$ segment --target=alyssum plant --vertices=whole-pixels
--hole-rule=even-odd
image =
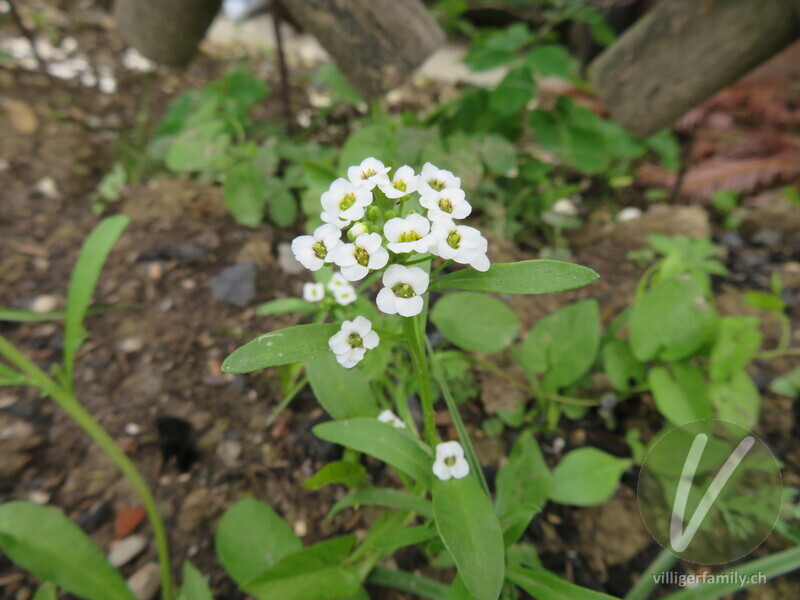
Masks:
[[[429,292],[450,290],[504,294],[542,294],[577,288],[596,280],[597,274],[588,268],[560,261],[534,260],[489,266],[486,239],[474,228],[459,223],[472,209],[456,175],[427,163],[418,176],[408,165],[393,172],[376,158],[367,158],[334,182],[322,196],[321,225],[291,244],[297,260],[318,275],[319,283],[306,284],[305,300],[320,303],[315,322],[266,333],[233,352],[222,366],[227,373],[244,373],[267,367],[304,363],[315,395],[333,420],[314,427],[315,436],[346,447],[342,460],[327,465],[313,477],[315,488],[328,483],[341,483],[358,488],[337,503],[332,512],[359,505],[377,505],[386,509],[362,540],[351,534],[304,548],[288,526],[266,504],[246,499],[230,509],[218,526],[216,546],[224,566],[244,591],[258,598],[280,598],[285,600],[368,599],[362,585],[366,581],[413,592],[427,598],[493,600],[516,597],[515,587],[541,598],[544,589],[574,597],[607,597],[572,585],[541,568],[536,560],[515,545],[539,508],[529,504],[499,518],[483,473],[439,363],[426,336]],[[381,566],[399,547],[419,545],[439,568],[456,566],[457,574],[451,585]],[[370,486],[360,455],[367,454],[394,468],[403,490]],[[442,395],[460,439],[441,440],[435,424],[435,396]],[[408,402],[411,391],[418,398],[422,415],[420,433]],[[441,272],[452,263],[469,266],[447,274]],[[370,287],[379,281],[381,285],[372,306]],[[404,371],[392,365],[410,359],[412,368]],[[341,273],[319,275],[335,265]],[[409,374],[410,383],[391,373]],[[326,288],[336,301],[326,301]]]

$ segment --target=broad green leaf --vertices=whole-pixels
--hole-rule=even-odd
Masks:
[[[67,299],[67,309],[64,336],[64,368],[70,381],[74,365],[75,355],[84,340],[83,323],[103,266],[111,249],[131,220],[122,214],[102,220],[89,235],[84,242],[72,272]]]
[[[759,321],[756,317],[739,316],[720,318],[715,342],[711,352],[710,363],[710,373],[712,381],[720,382],[728,379],[747,364],[760,347],[762,338],[759,328]]]
[[[409,475],[416,480],[424,482],[429,481],[432,473],[432,459],[411,436],[386,423],[381,422],[374,418],[355,418],[348,420],[321,423],[313,428],[314,434],[324,440],[342,445],[370,455]]]
[[[631,460],[618,458],[594,448],[586,447],[570,451],[559,463],[552,473],[550,500],[562,504],[573,506],[595,506],[603,503],[613,495],[621,475],[631,464]]]
[[[717,320],[713,307],[709,304],[703,279],[697,275],[684,273],[664,281],[648,292],[634,304],[629,321],[630,341],[634,356],[641,361],[646,362],[657,358],[666,361],[675,361],[692,355],[712,337]]]
[[[279,227],[288,227],[294,223],[297,217],[298,208],[296,199],[291,191],[282,179],[272,178],[265,183],[265,191],[267,199],[269,203],[269,215],[272,222]]]
[[[345,172],[349,166],[359,165],[366,157],[380,157],[386,164],[390,164],[398,143],[396,134],[388,127],[384,125],[371,125],[359,130],[350,135],[342,148],[339,163],[339,172]]]
[[[773,380],[770,385],[770,391],[776,394],[784,396],[788,398],[795,398],[800,392],[800,368],[796,368],[786,375]]]
[[[234,351],[223,363],[222,370],[227,373],[245,373],[268,367],[297,363],[311,360],[329,351],[328,341],[340,328],[335,324],[310,324],[295,326],[267,333],[255,339]]]
[[[597,355],[600,336],[599,310],[596,300],[584,300],[564,307],[557,311],[540,319],[532,329],[524,343],[522,353],[522,365],[530,372],[544,374],[542,382],[546,390],[553,391],[567,386],[578,380],[593,364]]]
[[[479,272],[469,267],[433,280],[430,285],[430,290],[452,289],[509,294],[541,294],[558,292],[582,287],[598,279],[598,274],[589,268],[562,261],[546,260],[530,260],[513,263],[494,264],[487,272]]]
[[[526,64],[538,75],[544,77],[554,75],[563,78],[568,78],[577,65],[577,61],[570,57],[566,47],[562,45],[551,44],[549,45],[540,45],[530,51],[525,57]]]
[[[528,67],[522,66],[508,72],[503,79],[491,93],[490,100],[490,108],[501,115],[508,115],[517,112],[528,104],[536,93],[536,83],[532,72]]]
[[[41,585],[37,590],[35,596],[34,594],[33,600],[57,600],[58,590],[56,586],[51,583],[47,582]]]
[[[445,296],[435,303],[430,315],[431,320],[447,340],[468,351],[486,353],[498,352],[510,346],[519,332],[520,322],[516,315],[505,302],[493,297],[478,293],[459,293]]]
[[[518,568],[508,568],[507,573],[508,579],[520,588],[538,600],[615,600],[612,596],[592,590],[567,582],[556,575],[544,569],[537,570]]]
[[[534,516],[542,512],[542,505],[537,505],[531,504],[529,505],[520,507],[501,519],[501,528],[503,532],[504,546],[507,548],[518,542],[527,529]]]
[[[495,174],[508,177],[516,176],[518,169],[517,159],[518,155],[516,146],[501,136],[489,134],[483,139],[480,149],[482,158],[488,170]]]
[[[447,600],[474,600],[474,596],[469,591],[460,575],[456,574],[447,596]]]
[[[188,561],[185,561],[183,567],[183,578],[181,587],[178,596],[178,600],[213,600],[212,594],[208,584],[202,573]]]
[[[731,422],[749,430],[754,428],[757,423],[761,399],[759,391],[746,371],[740,369],[728,381],[713,384],[710,389],[711,401],[716,410],[717,417],[722,420]]]
[[[9,559],[21,568],[44,580],[52,583],[73,595],[90,600],[136,600],[121,575],[107,560],[103,553],[76,524],[53,508],[22,501],[12,501],[0,505],[0,547]]]
[[[379,506],[412,512],[427,518],[433,518],[433,509],[431,503],[424,499],[404,491],[386,488],[370,488],[359,490],[351,493],[339,500],[330,511],[330,517],[349,507],[365,505],[372,505]]]
[[[647,372],[644,364],[637,360],[631,351],[630,346],[626,341],[616,338],[610,338],[603,346],[601,354],[605,373],[615,390],[625,392],[642,384],[647,379]]]
[[[352,487],[364,481],[368,478],[366,469],[361,463],[342,461],[335,461],[325,465],[310,478],[304,482],[303,487],[310,490],[317,490],[327,485],[334,484],[341,484],[347,487]]]
[[[230,577],[241,586],[285,556],[301,549],[302,544],[282,518],[266,503],[253,499],[245,499],[238,502],[224,513],[218,525],[215,540],[216,553]]]
[[[379,412],[378,407],[368,382],[360,368],[347,369],[341,366],[331,351],[321,356],[308,362],[306,370],[310,385],[316,397],[324,409],[335,419],[344,419],[358,417],[374,416]]]
[[[237,223],[250,227],[256,227],[263,221],[267,192],[263,177],[256,165],[251,161],[244,161],[235,165],[227,171],[223,187],[223,199],[230,213]]]
[[[437,536],[436,530],[425,525],[409,527],[389,533],[372,541],[372,546],[378,549],[388,551],[393,551],[400,548],[419,544],[427,541]]]
[[[317,311],[317,305],[300,298],[281,298],[260,305],[256,310],[256,315],[280,315],[293,312],[308,313]]]
[[[365,102],[358,92],[344,75],[333,62],[323,62],[317,69],[317,73],[320,78],[331,90],[335,99],[342,102],[355,106]]]
[[[496,481],[496,510],[501,520],[509,516],[524,506],[533,505],[543,507],[550,493],[550,483],[551,475],[531,430],[525,430],[519,434],[508,458],[508,462],[498,470]]]
[[[711,407],[707,396],[704,392],[700,395],[691,393],[691,387],[686,385],[682,386],[670,373],[665,367],[653,367],[650,371],[648,377],[648,383],[652,391],[656,406],[661,414],[671,423],[678,426],[694,421],[711,418],[712,414]]]
[[[242,588],[260,600],[345,600],[358,592],[361,582],[355,566],[342,566],[343,562],[353,548],[356,540],[355,536],[344,536],[308,547],[286,556],[267,569],[242,584]]]
[[[501,528],[490,501],[479,485],[474,475],[461,478],[442,481],[437,478],[433,480],[432,495],[436,525],[446,548],[450,553],[467,588],[476,600],[497,600],[503,585],[504,577],[504,544]]]
[[[448,591],[447,586],[426,577],[409,572],[385,568],[378,566],[371,571],[368,577],[370,583],[381,586],[388,587],[413,594],[420,597],[432,600],[448,600]]]
[[[471,45],[464,61],[473,71],[481,71],[501,66],[516,60],[518,50],[535,40],[527,24],[518,22],[506,28],[482,33]]]
[[[169,150],[166,157],[166,165],[172,172],[198,172],[212,169],[224,156],[231,142],[230,137],[225,131],[224,123],[218,120],[203,123],[179,133]]]

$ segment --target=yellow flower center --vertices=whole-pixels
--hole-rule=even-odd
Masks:
[[[373,169],[367,169],[363,171],[362,170],[361,177],[363,179],[367,179],[372,176],[376,175],[378,173]]]
[[[417,241],[421,239],[421,237],[416,231],[410,230],[412,231],[403,232],[399,237],[398,241],[402,243],[411,242]]]
[[[356,333],[351,333],[348,337],[347,341],[349,345],[353,348],[363,347],[363,341],[360,335]]]
[[[416,295],[412,287],[408,284],[404,283],[400,283],[393,287],[392,290],[396,297],[403,298],[410,298]]]
[[[315,256],[320,259],[324,259],[327,255],[327,249],[323,241],[318,241],[312,248]]]
[[[461,235],[458,234],[458,230],[455,229],[450,231],[446,239],[447,244],[454,249],[458,249],[460,246]]]
[[[369,254],[364,248],[356,247],[354,254],[357,262],[362,266],[367,266],[369,261]]]
[[[432,180],[431,180],[427,183],[429,183],[430,187],[436,191],[440,191],[445,188],[445,184],[443,181],[436,179]]]
[[[444,212],[449,213],[453,213],[453,205],[452,200],[443,198],[441,198],[438,204],[439,208]]]
[[[444,459],[445,466],[452,467],[456,464],[456,457],[454,456],[450,456]]]
[[[347,210],[355,204],[356,200],[354,193],[348,193],[343,196],[339,206],[341,211]]]
[[[402,180],[397,180],[393,182],[393,184],[394,188],[400,191],[405,192],[407,191],[407,184]]]

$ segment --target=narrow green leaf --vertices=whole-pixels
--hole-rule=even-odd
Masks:
[[[225,512],[218,525],[215,540],[216,552],[226,571],[240,586],[275,563],[281,558],[302,548],[302,544],[282,518],[266,503],[253,499],[243,499]]]
[[[330,351],[315,359],[308,362],[306,369],[309,382],[316,397],[324,409],[335,419],[373,416],[378,413],[378,407],[367,379],[359,367],[348,369],[339,364],[335,357]]]
[[[262,600],[345,600],[357,592],[361,583],[358,573],[353,566],[342,567],[342,563],[352,549],[356,540],[355,536],[343,536],[308,547],[286,556],[242,585],[244,590]]]
[[[370,455],[423,482],[429,481],[432,473],[432,459],[411,436],[386,423],[381,422],[374,418],[355,418],[348,420],[322,423],[313,428],[314,434],[324,440],[342,445]]]
[[[183,580],[177,600],[213,600],[212,594],[208,584],[202,573],[188,561],[185,561],[183,567]]]
[[[66,315],[66,311],[60,311],[38,312],[22,309],[0,308],[0,321],[11,322],[33,322],[46,321],[63,320]]]
[[[567,582],[556,575],[544,569],[537,570],[518,568],[508,568],[507,573],[508,579],[523,590],[538,600],[615,600],[612,596],[592,590]]]
[[[28,385],[30,382],[25,376],[4,364],[0,362],[0,386],[17,386]]]
[[[121,575],[107,560],[103,553],[76,524],[53,508],[22,501],[13,501],[0,505],[0,547],[10,560],[23,569],[46,581],[51,582],[70,593],[88,600],[136,600]]]
[[[530,430],[524,430],[518,437],[510,453],[508,461],[498,472],[496,479],[496,504],[497,512],[501,520],[509,516],[524,506],[533,505],[543,507],[550,493],[551,476],[538,444]]]
[[[84,340],[83,320],[86,314],[103,266],[111,249],[131,220],[122,214],[102,220],[89,235],[84,242],[72,272],[67,299],[67,307],[64,337],[64,365],[65,371],[70,379],[74,365],[75,355]]]
[[[555,502],[572,506],[593,506],[603,503],[613,495],[622,474],[631,464],[631,460],[618,458],[594,448],[586,447],[571,451],[562,459],[553,472],[550,499]]]
[[[351,487],[367,479],[367,473],[366,469],[362,464],[354,462],[339,461],[335,461],[325,465],[310,478],[304,482],[303,487],[310,490],[317,490],[327,485],[334,484],[340,484]]]
[[[498,352],[506,348],[513,342],[519,331],[520,323],[515,313],[501,299],[478,293],[458,293],[445,296],[435,303],[431,312],[430,318],[447,340],[468,351],[487,353]]]
[[[33,600],[57,600],[57,596],[58,590],[56,586],[51,583],[47,582],[41,585],[37,590],[36,594],[34,595]]]
[[[503,585],[504,577],[504,544],[501,528],[491,503],[473,475],[460,479],[451,479],[443,482],[436,477],[433,482],[432,495],[436,525],[446,548],[450,553],[467,588],[477,600],[497,600]]]
[[[546,260],[530,260],[513,263],[494,264],[487,272],[480,272],[468,267],[431,281],[430,290],[453,289],[510,294],[541,294],[558,292],[582,287],[598,279],[599,275],[589,268],[562,261]]]
[[[375,548],[386,551],[393,551],[400,548],[418,544],[430,540],[438,535],[435,529],[424,525],[420,525],[406,528],[392,532],[384,536],[373,541],[372,544]]]
[[[223,363],[222,370],[227,373],[245,373],[264,368],[308,361],[329,351],[328,341],[339,328],[337,324],[309,324],[295,326],[267,333],[255,339],[234,351]]]
[[[735,316],[720,318],[715,342],[711,352],[710,361],[710,373],[712,381],[721,382],[731,377],[748,363],[761,346],[762,336],[759,329],[759,321],[756,317]]]
[[[280,315],[293,312],[309,313],[317,311],[317,305],[299,298],[281,298],[260,305],[256,310],[256,315]]]
[[[339,500],[330,511],[330,517],[349,507],[364,505],[372,505],[408,511],[418,514],[426,518],[433,518],[433,506],[426,500],[404,491],[386,488],[370,488],[359,490],[351,493]]]
[[[370,573],[368,577],[369,582],[376,585],[387,587],[414,594],[420,597],[432,600],[448,600],[448,590],[447,586],[428,578],[404,571],[395,570],[382,567],[375,567]]]

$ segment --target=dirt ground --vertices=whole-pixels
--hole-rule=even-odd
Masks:
[[[175,574],[186,557],[211,578],[215,598],[243,598],[224,574],[213,552],[213,531],[223,510],[248,495],[269,502],[308,544],[335,533],[364,531],[375,514],[347,510],[330,519],[325,515],[344,489],[303,490],[302,483],[326,462],[339,456],[339,448],[314,438],[309,429],[325,416],[308,393],[302,394],[280,418],[268,423],[280,395],[275,372],[230,377],[220,372],[222,359],[249,337],[291,323],[293,319],[256,316],[257,304],[282,296],[299,295],[305,276],[292,271],[281,252],[298,231],[238,227],[227,217],[218,188],[186,180],[154,179],[128,188],[109,211],[130,215],[132,223],[113,251],[101,277],[94,303],[111,307],[88,318],[89,340],[78,356],[76,390],[81,401],[126,450],[152,484],[170,533]],[[135,127],[145,76],[120,70],[117,94],[107,94],[19,69],[2,69],[0,79],[0,307],[63,306],[69,274],[81,241],[97,223],[89,198],[117,155],[120,136]],[[60,507],[106,549],[131,530],[114,523],[140,505],[130,488],[88,438],[52,403],[28,389],[4,388],[0,390],[0,500],[24,498]],[[614,500],[598,508],[580,509],[550,505],[525,534],[538,547],[544,564],[572,581],[620,596],[659,550],[642,525],[635,498],[635,473],[628,473]],[[702,203],[681,201],[679,206],[654,206],[638,222],[610,223],[603,206],[592,207],[592,224],[573,235],[575,261],[593,268],[603,276],[599,283],[576,292],[539,298],[515,298],[512,303],[527,328],[541,316],[576,298],[597,297],[606,323],[629,302],[641,270],[624,257],[628,250],[642,248],[647,232],[710,234],[725,245],[722,233]],[[795,213],[777,201],[756,203],[742,228],[739,245],[728,239],[730,276],[717,282],[722,311],[742,311],[741,292],[766,288],[772,271],[783,273],[794,324],[800,324],[800,226]],[[619,410],[617,428],[609,430],[595,412],[540,440],[551,463],[573,447],[589,444],[618,455],[629,455],[623,432],[632,425],[653,432],[659,423],[650,397],[646,395],[627,401]],[[791,401],[765,394],[759,432],[785,464],[785,484],[800,484],[800,449],[792,434],[798,418]],[[63,342],[61,323],[0,324],[0,331],[45,368],[60,359]],[[210,280],[225,268],[248,260],[256,262],[256,297],[243,308],[213,300]],[[152,76],[152,119],[177,91],[203,84],[218,66],[201,59],[185,75],[160,70]],[[498,439],[482,436],[480,422],[494,407],[476,403],[463,411],[475,434],[479,454],[492,475],[513,441],[513,431]],[[36,583],[0,556],[0,598],[28,599]],[[164,433],[186,426],[191,426],[190,447],[179,459],[163,460]],[[800,595],[800,579],[792,574],[747,597],[783,599]],[[128,576],[156,558],[148,523],[134,529],[149,541],[144,551],[121,569]],[[100,29],[78,41],[118,54],[122,43]],[[756,380],[764,390],[772,377],[797,365],[788,361],[757,365]],[[492,240],[494,261],[532,257],[500,240]],[[478,373],[486,398],[509,393],[500,380]],[[422,562],[415,550],[398,554],[399,565],[414,569]],[[767,348],[775,344],[776,326],[766,322]],[[774,535],[765,546],[774,550],[782,544]],[[375,478],[386,478],[379,466],[373,467]],[[381,590],[372,597],[398,598]]]

